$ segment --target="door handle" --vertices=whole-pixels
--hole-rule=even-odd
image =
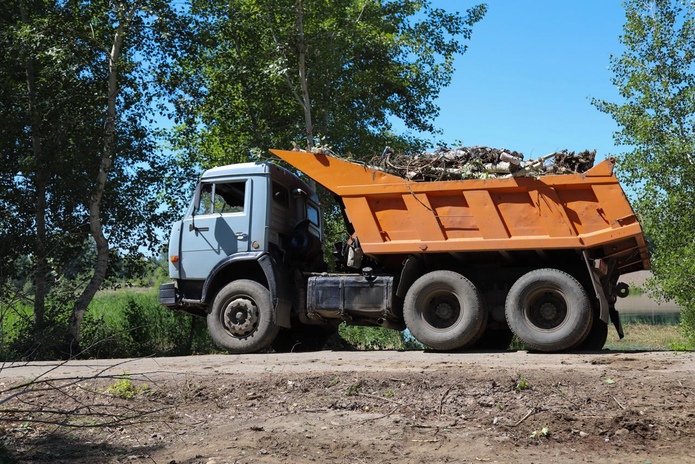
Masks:
[[[243,232],[236,232],[235,234],[238,240],[244,240],[247,238],[247,234]]]

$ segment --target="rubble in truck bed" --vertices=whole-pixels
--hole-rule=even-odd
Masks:
[[[369,165],[389,173],[415,181],[429,181],[515,177],[526,176],[535,177],[552,174],[572,174],[585,172],[594,165],[596,151],[584,151],[577,153],[565,150],[552,153],[536,159],[524,160],[523,154],[510,150],[476,146],[451,149],[438,149],[433,152],[427,152],[410,155],[397,154],[387,147],[382,154],[374,157],[368,162]]]

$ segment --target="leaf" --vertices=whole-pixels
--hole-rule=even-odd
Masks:
[[[608,384],[615,384],[615,381],[613,379],[609,378],[607,378],[603,379],[604,382]]]
[[[626,151],[618,156],[618,174],[630,189],[633,206],[652,245],[652,269],[655,279],[650,284],[649,292],[666,300],[674,300],[681,308],[681,324],[686,334],[695,342],[695,288],[692,284],[695,248],[692,238],[695,233],[695,211],[691,206],[695,194],[695,5],[691,2],[672,0],[649,1],[641,0],[628,0],[624,2],[626,20],[620,40],[624,48],[622,55],[611,57],[610,64],[614,83],[622,98],[617,102],[594,99],[592,103],[601,111],[610,115],[617,122],[618,130],[614,135],[615,142],[626,147]]]

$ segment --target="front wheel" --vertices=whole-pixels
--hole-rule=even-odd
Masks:
[[[213,302],[211,310],[207,317],[208,330],[214,342],[220,347],[234,354],[258,352],[268,347],[278,334],[279,328],[274,321],[272,305],[268,289],[255,281],[247,280],[238,280],[228,284],[219,291]]]
[[[417,340],[428,347],[437,350],[454,350],[472,344],[482,335],[487,323],[487,315],[480,292],[469,280],[456,272],[439,270],[427,273],[414,282],[405,297],[403,313],[406,326]]]
[[[538,269],[525,274],[514,283],[509,292],[505,304],[505,314],[509,327],[530,349],[547,352],[562,351],[578,346],[587,335],[592,321],[592,310],[586,291],[574,277],[558,269]]]

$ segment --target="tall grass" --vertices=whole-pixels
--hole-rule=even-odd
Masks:
[[[339,335],[349,346],[355,349],[368,351],[375,350],[420,350],[424,347],[412,337],[408,332],[379,327],[350,326],[342,323],[339,328]]]
[[[82,324],[80,345],[82,358],[114,358],[188,354],[213,352],[215,348],[207,333],[205,320],[166,309],[159,304],[157,291],[153,289],[145,292],[138,292],[130,290],[100,292],[90,304]],[[64,357],[66,352],[63,342],[67,327],[69,308],[57,306],[47,315],[47,327],[40,334],[34,333],[32,326],[32,307],[26,304],[15,304],[4,311],[0,323],[0,358],[6,361],[26,359],[52,359]]]
[[[172,311],[160,305],[157,291],[153,290],[146,293],[127,291],[109,292],[97,296],[91,303],[83,324],[81,346],[90,357],[107,358],[190,354],[195,353],[205,353],[213,351],[213,345],[208,336],[204,320],[193,316]]]
[[[695,349],[691,341],[682,332],[681,327],[674,325],[658,325],[638,322],[636,323],[627,323],[623,325],[625,337],[620,341],[617,333],[612,326],[609,326],[608,339],[605,346],[606,349],[614,350],[633,351],[646,351],[677,350],[682,351]]]

